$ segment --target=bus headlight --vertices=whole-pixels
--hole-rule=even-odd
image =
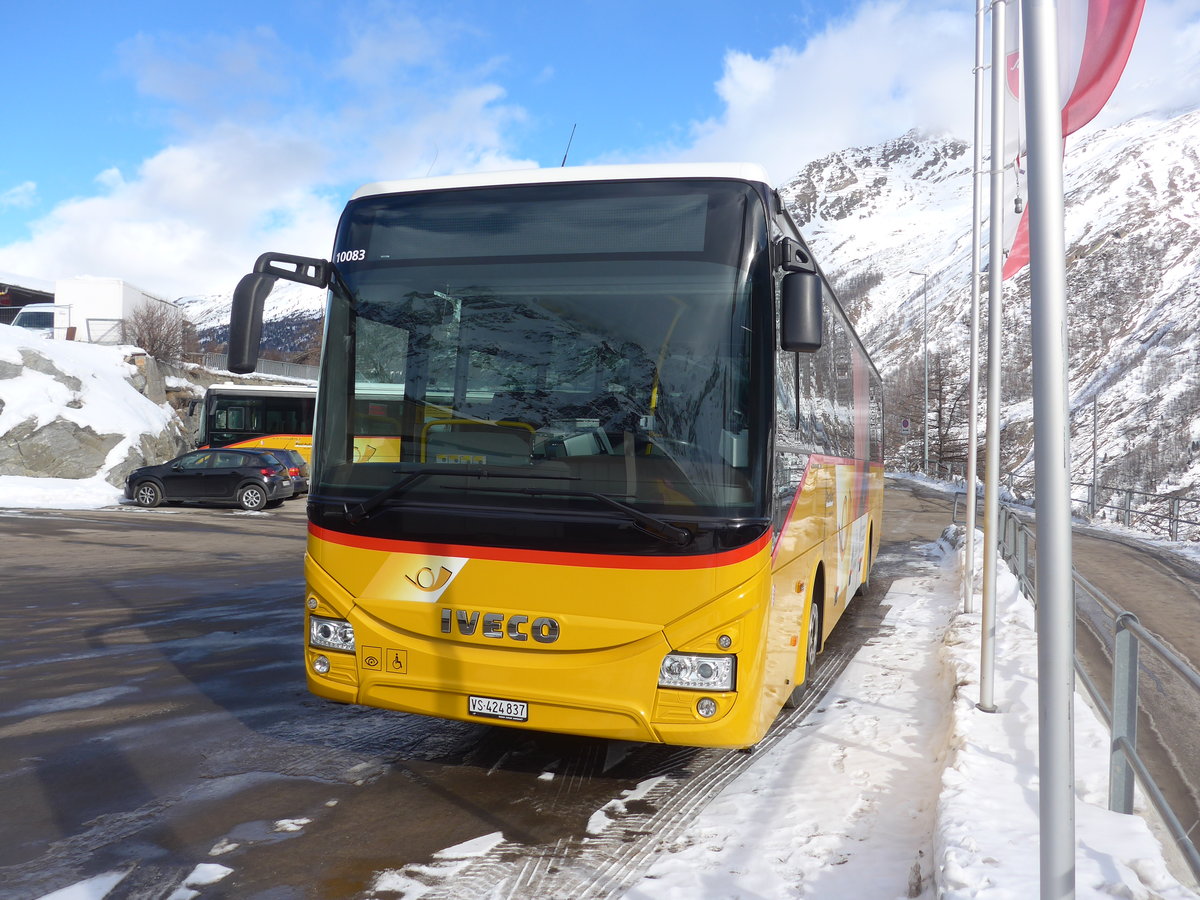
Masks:
[[[312,646],[351,653],[355,652],[355,637],[353,627],[350,623],[344,620],[327,618],[310,614],[309,619],[310,631],[309,642]]]
[[[662,687],[724,692],[736,690],[736,657],[731,655],[684,654],[672,653],[666,656],[661,664],[658,685]]]

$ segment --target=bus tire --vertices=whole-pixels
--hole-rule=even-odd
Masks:
[[[862,578],[861,582],[855,594],[855,597],[864,596],[869,589],[870,585],[870,575],[873,564],[873,525],[871,525],[868,530],[864,552],[864,558]]]
[[[264,488],[255,484],[248,484],[240,488],[237,493],[237,503],[246,511],[257,511],[263,509],[267,502],[267,495]]]
[[[163,500],[163,494],[161,489],[155,482],[149,481],[142,481],[137,484],[134,490],[133,495],[136,504],[145,508],[153,508],[159,506]]]
[[[804,681],[793,688],[789,696],[785,701],[784,708],[798,708],[810,690],[817,663],[817,654],[820,646],[821,624],[821,615],[819,606],[814,603],[811,607],[805,645],[806,661]]]

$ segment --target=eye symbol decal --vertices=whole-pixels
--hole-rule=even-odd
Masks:
[[[425,592],[431,592],[443,589],[454,574],[443,565],[436,576],[431,567],[424,567],[417,572],[415,578],[409,574],[404,577],[418,589]]]

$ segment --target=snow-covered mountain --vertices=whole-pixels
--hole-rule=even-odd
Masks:
[[[325,290],[279,279],[267,299],[264,309],[264,345],[278,350],[293,351],[304,349],[304,342],[311,333],[312,324],[323,316],[326,294]],[[234,285],[230,285],[229,292],[179,298],[186,317],[194,324],[200,341],[224,344],[227,340],[232,296]]]
[[[1199,109],[1171,118],[1144,118],[1068,140],[1065,173],[1073,481],[1091,482],[1094,400],[1098,483],[1153,492],[1200,493],[1200,153]],[[930,399],[931,426],[964,421],[965,399],[956,387],[966,373],[970,297],[971,151],[961,141],[910,134],[875,147],[842,151],[812,162],[780,189],[856,320],[858,328],[889,384],[893,412],[920,416],[921,371],[925,273],[928,277],[928,327],[934,396]],[[1032,427],[1028,273],[1027,269],[1005,285],[1002,466],[1027,483],[1032,479]],[[948,457],[961,452],[960,425],[942,429]],[[981,332],[986,337],[986,278]],[[921,442],[918,425],[909,441]]]

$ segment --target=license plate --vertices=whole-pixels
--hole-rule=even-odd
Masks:
[[[528,720],[528,706],[526,702],[476,696],[468,696],[468,711],[470,715],[512,721],[524,722]]]

